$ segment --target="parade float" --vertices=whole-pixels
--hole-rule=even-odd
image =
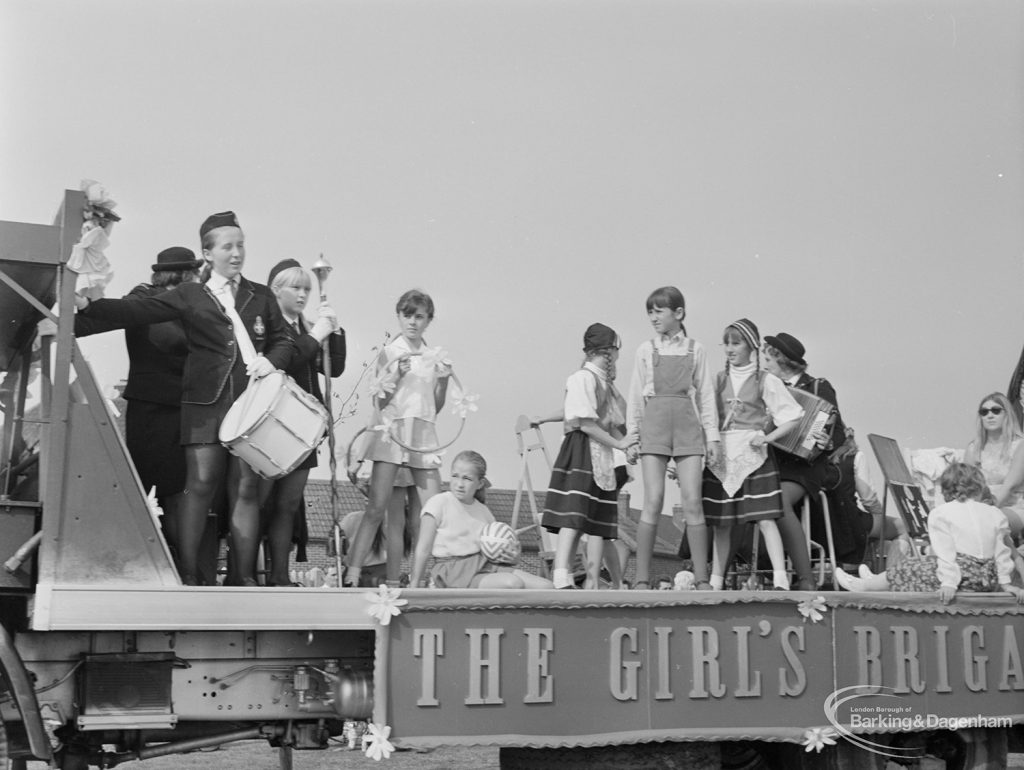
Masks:
[[[93,207],[85,192],[68,190],[53,225],[0,222],[0,370],[4,374],[0,493],[0,602],[0,669],[2,676],[0,755],[15,769],[36,758],[63,770],[103,767],[248,739],[266,739],[288,768],[293,750],[325,748],[357,724],[365,725],[364,751],[385,764],[394,749],[462,745],[500,746],[502,767],[884,767],[888,760],[910,765],[924,754],[943,756],[948,767],[988,767],[1005,763],[1008,736],[1024,719],[1024,610],[1004,594],[961,594],[948,606],[928,594],[801,592],[513,591],[184,587],[104,398],[73,336],[73,300],[81,275],[68,266]],[[36,370],[41,383],[39,409],[26,409],[28,385]],[[40,322],[49,320],[53,334],[39,335]]]

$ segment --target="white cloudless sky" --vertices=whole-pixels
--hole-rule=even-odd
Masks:
[[[326,287],[349,335],[349,370],[334,387],[346,393],[385,330],[395,331],[394,302],[405,289],[418,286],[435,297],[438,313],[427,340],[448,350],[465,387],[482,397],[454,449],[476,448],[488,458],[495,484],[514,487],[519,471],[512,428],[517,414],[549,412],[559,407],[565,378],[579,365],[582,331],[595,320],[616,328],[624,340],[619,385],[626,391],[636,346],[651,334],[643,301],[659,285],[676,284],[688,298],[687,330],[708,348],[713,368],[722,368],[721,329],[735,318],[750,317],[765,335],[787,330],[805,342],[811,373],[834,383],[845,420],[859,430],[892,436],[908,447],[963,446],[970,437],[979,398],[1005,388],[1020,349],[1024,268],[1024,5],[1014,0],[716,0],[272,1],[0,0],[0,219],[49,223],[65,189],[88,176],[106,185],[122,217],[107,253],[117,273],[107,296],[119,296],[147,277],[156,252],[172,244],[198,248],[198,225],[211,212],[233,209],[247,236],[246,276],[262,282],[275,261],[291,256],[309,267],[322,251],[335,267]],[[112,385],[127,371],[121,334],[85,341],[100,378]],[[338,429],[340,446],[366,422],[363,411]],[[560,433],[546,433],[553,453]]]

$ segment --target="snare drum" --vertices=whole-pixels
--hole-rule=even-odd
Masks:
[[[306,392],[282,371],[277,370],[261,379],[253,381],[231,407],[220,426],[219,439],[228,450],[250,465],[261,476],[268,479],[279,478],[289,473],[302,463],[325,437],[330,415],[316,397]]]

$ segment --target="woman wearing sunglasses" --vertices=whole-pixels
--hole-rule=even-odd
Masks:
[[[997,392],[985,396],[979,404],[976,423],[976,437],[967,447],[964,460],[968,464],[980,467],[987,483],[996,499],[996,503],[1007,516],[1012,534],[1017,537],[1024,526],[1024,502],[1020,490],[1024,483],[1024,432],[1008,398],[1004,394]]]

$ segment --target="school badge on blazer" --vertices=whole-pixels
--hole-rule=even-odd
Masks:
[[[265,335],[266,329],[261,316],[257,315],[254,322],[253,327],[253,332],[256,337],[262,339]]]

